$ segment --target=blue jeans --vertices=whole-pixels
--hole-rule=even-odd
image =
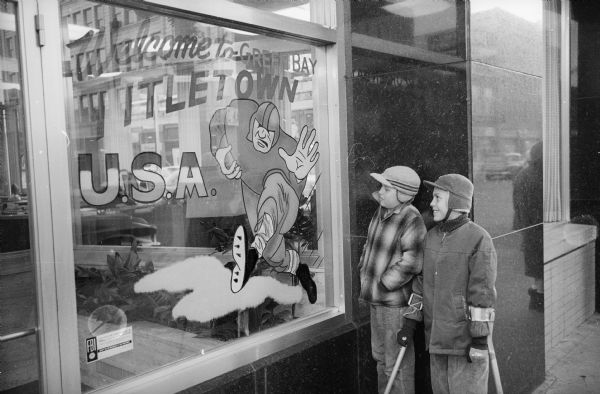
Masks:
[[[430,354],[431,379],[433,394],[484,394],[488,392],[489,357],[482,360],[476,360],[472,363],[468,362],[466,356]]]
[[[403,327],[403,318],[402,314],[407,308],[397,308],[375,305],[371,305],[371,341],[372,355],[377,364],[378,384],[378,392],[383,394],[400,350],[400,347],[397,341],[397,332]],[[404,394],[414,394],[415,390],[414,385],[414,374],[415,362],[414,345],[411,340],[408,345],[392,387],[391,393]]]

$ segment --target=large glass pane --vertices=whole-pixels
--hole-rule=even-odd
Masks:
[[[387,1],[353,0],[351,6],[352,32],[358,33],[433,52],[465,58],[465,2],[452,0],[395,0]]]
[[[17,8],[15,3],[7,1],[0,1],[0,163],[0,374],[0,391],[21,392],[37,392],[39,375],[37,338],[35,334],[37,325],[35,272],[30,251],[28,165],[23,115],[21,81],[20,57],[16,14]]]
[[[503,375],[511,378],[502,382],[505,392],[527,392],[544,380],[544,281],[543,206],[543,108],[544,60],[541,1],[520,2],[479,0],[471,3],[471,37],[473,62],[471,68],[472,147],[474,195],[473,219],[491,234],[497,253],[497,274],[496,287],[498,295],[494,333],[494,341],[498,362]]]
[[[322,50],[304,44],[142,11],[81,1],[61,1],[65,69],[64,80],[71,97],[66,102],[70,142],[80,356],[84,389],[95,389],[187,357],[200,356],[239,337],[251,335],[325,309],[328,294],[324,277],[332,272],[331,262],[325,260],[323,208],[319,177],[326,152],[320,152],[318,142],[325,134],[326,116],[318,99],[325,76],[318,77]],[[88,22],[75,17],[88,11]]]

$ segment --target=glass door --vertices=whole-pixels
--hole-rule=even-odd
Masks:
[[[19,31],[20,27],[17,21],[18,6],[15,2],[0,0],[0,392],[30,393],[39,392],[39,383],[37,321],[35,270],[30,245],[30,179],[26,141],[25,124],[23,115],[22,70]]]

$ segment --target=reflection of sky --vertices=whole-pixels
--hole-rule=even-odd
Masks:
[[[15,15],[4,12],[0,12],[0,30],[11,31],[16,31],[16,26]]]
[[[449,8],[453,4],[437,0],[406,0],[397,2],[381,7],[388,12],[394,14],[409,18],[414,18],[439,13]]]
[[[91,27],[78,25],[69,23],[67,26],[68,26],[68,37],[70,42],[78,40],[82,38],[91,31],[92,33],[90,34],[95,34],[99,32],[99,30]]]
[[[503,10],[533,22],[541,21],[542,17],[542,0],[472,0],[470,5],[471,13],[476,13],[495,8],[499,8]]]
[[[298,6],[283,9],[273,12],[275,13],[284,16],[290,17],[296,19],[307,21],[310,21],[310,4],[309,3]]]

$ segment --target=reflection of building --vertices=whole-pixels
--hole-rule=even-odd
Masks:
[[[487,176],[484,163],[490,156],[503,158],[508,154],[520,154],[524,159],[530,147],[542,137],[542,106],[540,100],[542,92],[541,22],[531,22],[497,8],[490,10],[474,13],[471,21],[472,57],[476,61],[472,69],[472,121],[474,145],[478,147],[474,152],[474,177]],[[504,68],[488,68],[487,64],[500,65]]]
[[[71,61],[69,74],[73,79],[75,139],[80,151],[97,151],[118,152],[124,169],[139,152],[155,151],[161,154],[166,165],[178,165],[182,149],[203,152],[208,150],[208,133],[203,133],[213,112],[205,110],[219,103],[224,106],[234,97],[238,85],[234,77],[250,64],[258,67],[250,72],[252,86],[248,87],[250,96],[261,100],[268,99],[276,103],[282,111],[283,124],[290,123],[293,115],[300,124],[312,115],[311,81],[301,82],[296,87],[294,78],[307,74],[307,70],[293,66],[292,54],[307,63],[292,46],[267,38],[199,23],[168,20],[143,11],[77,2],[66,2],[60,8],[68,26],[71,40],[69,47]],[[285,106],[281,91],[289,95],[292,89],[296,96],[291,108]],[[193,106],[198,107],[192,115],[180,111]],[[103,158],[96,158],[99,167],[103,165]],[[215,70],[211,75],[202,69]],[[192,74],[197,71],[196,78],[192,83]],[[202,66],[197,59],[203,59]]]
[[[457,30],[457,15],[464,11],[461,6],[454,5],[449,2],[426,0],[412,3],[394,2],[376,8],[371,1],[357,2],[353,5],[352,15],[353,19],[352,28],[355,32],[418,48],[424,49],[433,52],[455,55],[463,39],[460,34],[460,29]]]
[[[540,61],[543,50],[542,42],[543,38],[540,33],[542,29],[542,20],[540,16],[535,23],[516,13],[511,13],[500,8],[494,8],[489,10],[474,12],[471,18],[472,55],[475,60],[488,64],[503,64],[506,68],[520,71],[526,74],[541,76],[543,72],[543,65]],[[541,4],[538,4],[540,15],[541,13]]]
[[[23,130],[17,121],[20,116],[19,109],[21,104],[20,99],[20,82],[21,78],[18,60],[19,54],[18,41],[15,24],[9,21],[0,31],[0,55],[2,59],[0,82],[0,152],[6,152],[11,151],[24,152],[25,145]],[[23,164],[26,159],[25,153],[21,156],[0,154],[0,196],[11,196],[11,185],[24,192],[27,188],[27,182]],[[6,15],[10,18],[10,12],[14,12],[14,5],[3,2],[0,6],[0,15]]]

